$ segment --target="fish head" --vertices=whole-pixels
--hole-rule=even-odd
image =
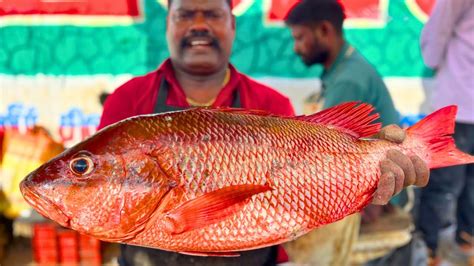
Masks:
[[[123,134],[116,130],[108,131],[106,130],[72,147],[29,174],[20,184],[20,188],[25,200],[42,215],[55,221],[61,225],[104,240],[120,240],[130,238],[142,229],[157,207],[161,199],[171,188],[168,184],[171,183],[161,171],[157,171],[157,163],[155,159],[145,153],[137,146],[132,146],[131,143],[139,143],[131,139],[134,131]]]

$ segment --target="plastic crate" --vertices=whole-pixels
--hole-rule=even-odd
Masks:
[[[101,241],[95,238],[81,234],[79,238],[79,245],[81,262],[86,265],[100,265],[102,261],[101,246]]]
[[[75,231],[66,229],[61,229],[57,231],[58,238],[59,260],[60,263],[69,265],[74,264],[79,264],[80,261],[79,252],[78,234]]]
[[[102,261],[102,246],[101,241],[95,238],[80,234],[75,231],[61,227],[51,223],[39,223],[34,225],[33,226],[33,237],[32,241],[33,251],[33,255],[35,262],[39,265],[101,265]]]
[[[46,264],[54,264],[58,262],[57,236],[56,233],[56,226],[52,224],[48,223],[38,223],[33,226],[33,237],[32,241],[33,257],[36,263],[41,265]]]

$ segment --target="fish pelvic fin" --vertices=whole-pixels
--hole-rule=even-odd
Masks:
[[[272,189],[269,185],[264,185],[247,184],[243,185],[235,185],[229,186],[204,194],[181,205],[167,213],[164,217],[164,230],[171,234],[178,234],[201,228],[221,221],[239,211],[244,207],[246,200],[257,194],[266,192]]]
[[[474,163],[474,156],[465,153],[457,149],[454,140],[451,135],[454,133],[455,125],[455,118],[457,111],[457,106],[452,105],[440,109],[427,116],[414,125],[407,129],[407,135],[422,140],[428,147],[428,156],[427,163],[430,169],[450,166],[464,164]]]
[[[334,126],[340,130],[357,138],[368,137],[373,135],[381,129],[381,123],[372,123],[379,118],[379,113],[374,113],[375,109],[372,105],[366,103],[354,102],[347,102],[324,110],[308,116],[297,116],[293,119],[330,126]]]

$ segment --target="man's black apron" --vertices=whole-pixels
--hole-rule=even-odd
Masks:
[[[179,253],[142,247],[127,245],[121,245],[121,252],[119,262],[121,266],[146,266],[150,265],[156,266],[160,265],[167,266],[187,266],[228,265],[232,266],[236,265],[249,266],[265,266],[276,265],[277,247],[275,246],[251,251],[239,252],[240,257],[205,257],[184,255]],[[183,108],[166,105],[166,100],[168,96],[169,88],[169,83],[163,78],[158,89],[157,101],[154,107],[154,113],[159,113],[182,110]],[[240,94],[238,90],[235,90],[233,102],[231,106],[237,108],[241,108]]]

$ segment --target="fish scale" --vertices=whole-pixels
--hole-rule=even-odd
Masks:
[[[403,144],[366,138],[379,131],[380,125],[372,123],[378,118],[369,104],[347,103],[310,116],[278,117],[261,112],[236,109],[195,109],[158,115],[145,115],[127,119],[105,128],[60,155],[28,175],[21,183],[21,190],[26,200],[41,213],[62,225],[103,240],[156,248],[189,254],[216,255],[268,246],[292,240],[322,225],[334,222],[360,210],[370,202],[380,177],[379,164],[388,149],[396,149],[410,155],[417,154],[432,168],[474,162],[473,157],[459,152],[449,136],[454,132],[455,107],[447,107],[428,116],[407,130],[407,137]],[[73,167],[78,161],[86,165],[87,173],[80,173]]]

